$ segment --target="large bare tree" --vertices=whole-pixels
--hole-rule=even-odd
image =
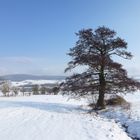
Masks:
[[[69,62],[66,71],[70,70],[78,66],[87,66],[87,67],[86,71],[79,74],[75,74],[66,78],[65,83],[61,84],[61,88],[65,93],[69,93],[73,95],[82,96],[90,94],[99,94],[98,99],[96,104],[96,108],[99,109],[105,108],[105,103],[104,98],[105,94],[110,94],[125,93],[132,92],[140,88],[140,83],[137,81],[133,79],[128,77],[127,72],[126,70],[122,68],[122,65],[114,61],[112,57],[116,55],[125,59],[129,59],[133,58],[131,53],[127,51],[127,44],[124,40],[119,37],[116,36],[116,32],[115,31],[103,26],[104,27],[100,27],[93,31],[92,29],[84,29],[79,31],[76,35],[78,36],[78,40],[76,43],[75,47],[71,48],[69,53],[67,54],[72,57],[72,61]]]

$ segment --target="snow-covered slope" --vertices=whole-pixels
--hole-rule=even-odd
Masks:
[[[67,101],[67,99],[59,95],[55,96],[45,95],[43,96],[19,97],[8,97],[10,98],[2,97],[0,99],[0,139],[3,140],[131,140],[119,125],[114,122],[116,121],[111,121],[107,119],[104,119],[96,115],[87,114],[87,110],[81,108],[81,104],[83,104],[83,102],[72,100]]]
[[[55,84],[61,82],[60,80],[26,80],[24,81],[16,82],[12,81],[12,86],[18,86],[31,85],[35,85],[38,84],[36,85],[49,84]]]

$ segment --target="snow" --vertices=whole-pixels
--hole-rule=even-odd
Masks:
[[[91,114],[87,113],[88,109],[82,108],[84,101],[68,100],[67,97],[63,97],[60,95],[40,95],[36,96],[20,97],[22,96],[14,97],[0,97],[0,139],[3,140],[80,140],[131,140],[124,131],[119,124],[118,124],[113,120],[106,119],[99,116],[95,114]]]
[[[131,104],[130,115],[130,119],[127,123],[129,133],[133,135],[131,136],[134,136],[140,139],[140,92],[137,92],[133,94],[130,94],[125,97],[127,101],[129,101]]]
[[[131,94],[127,94],[123,97],[130,103],[130,109],[123,109],[120,107],[114,107],[116,108],[112,107],[108,108],[108,110],[104,112],[100,113],[100,115],[109,119],[111,119],[115,120],[115,121],[120,123],[126,127],[126,130],[132,138],[135,138],[140,139],[140,91],[136,92],[134,94],[130,93]]]

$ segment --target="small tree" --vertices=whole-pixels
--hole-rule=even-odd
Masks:
[[[23,96],[25,96],[25,94],[26,90],[24,86],[23,85],[20,89],[20,91],[21,91]]]
[[[46,87],[42,86],[40,89],[40,93],[42,94],[46,94]]]
[[[39,93],[39,85],[33,85],[32,89],[33,95],[38,95]]]
[[[129,59],[133,58],[131,53],[126,51],[127,49],[127,44],[124,40],[119,37],[116,37],[116,32],[107,28],[103,26],[98,28],[94,31],[91,29],[84,29],[80,31],[76,34],[79,38],[77,42],[75,47],[70,49],[69,55],[72,57],[72,61],[69,62],[66,71],[70,70],[78,66],[87,66],[87,70],[84,72],[79,74],[75,74],[71,76],[66,78],[65,83],[61,84],[61,88],[64,92],[69,93],[73,95],[82,96],[90,94],[99,94],[96,106],[97,109],[101,109],[105,108],[105,103],[104,98],[105,94],[110,94],[125,93],[132,92],[140,88],[140,83],[132,78],[128,78],[126,70],[122,68],[122,65],[118,63],[113,60],[113,56],[118,56],[125,59]]]
[[[16,96],[17,96],[19,92],[19,88],[14,86],[13,88],[12,86],[12,90],[15,95]]]
[[[59,91],[59,87],[56,86],[52,88],[52,93],[55,95],[57,95]]]
[[[11,83],[8,81],[4,81],[4,82],[1,87],[1,90],[4,95],[5,96],[9,96],[9,95],[11,88]]]

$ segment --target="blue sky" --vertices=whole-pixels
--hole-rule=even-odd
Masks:
[[[100,26],[104,25],[113,29],[117,32],[119,36],[125,39],[128,43],[128,48],[135,56],[132,61],[120,60],[131,75],[138,75],[140,71],[140,64],[139,66],[140,54],[139,56],[140,48],[140,1],[138,0],[72,0],[0,0],[0,75],[7,74],[19,73],[34,74],[39,74],[64,75],[64,70],[67,65],[67,62],[71,59],[65,54],[69,52],[69,48],[74,47],[75,43],[77,39],[75,33],[84,28],[92,28],[94,29]]]

